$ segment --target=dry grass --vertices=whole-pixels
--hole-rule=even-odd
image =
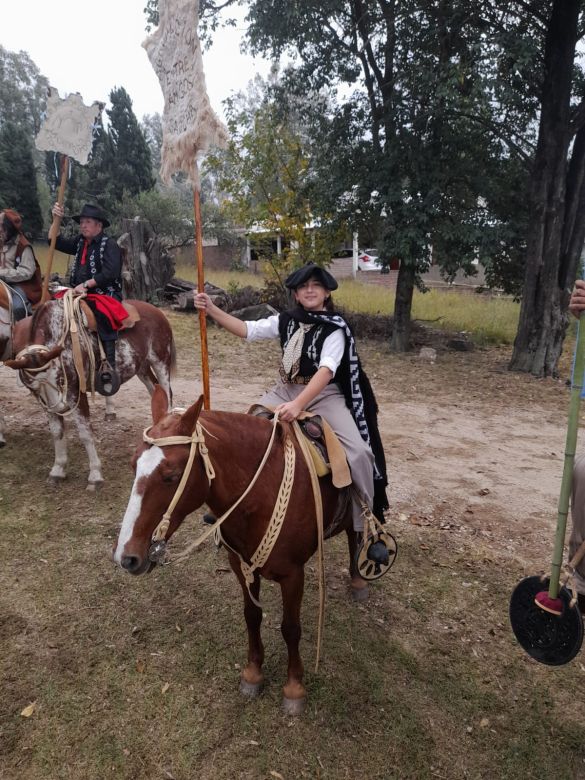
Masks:
[[[516,333],[520,305],[507,297],[480,295],[450,291],[432,290],[423,294],[415,291],[413,302],[412,315],[415,320],[432,323],[435,328],[449,332],[463,332],[471,336],[476,343],[483,345],[512,344]],[[374,315],[391,316],[394,308],[394,292],[387,288],[348,279],[341,279],[339,289],[334,295],[336,303],[350,311]],[[210,270],[207,275],[208,280],[218,286],[231,291],[247,285],[262,287],[264,279],[261,274]],[[190,265],[177,266],[177,275],[192,281],[196,281],[196,269]],[[66,271],[66,256],[56,252],[54,261],[53,270],[62,274]],[[38,258],[44,268],[47,247],[41,245],[36,248]]]

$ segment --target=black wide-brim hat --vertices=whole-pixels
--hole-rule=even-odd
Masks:
[[[101,222],[104,228],[107,228],[110,224],[103,211],[97,206],[90,204],[85,204],[82,208],[80,214],[72,217],[75,222],[79,223],[82,218],[91,218]]]
[[[290,274],[285,281],[285,286],[290,289],[294,290],[300,285],[313,278],[319,281],[327,290],[332,291],[338,289],[338,284],[334,277],[326,270],[312,262],[308,262],[303,266]]]

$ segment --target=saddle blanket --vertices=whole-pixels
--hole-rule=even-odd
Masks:
[[[90,293],[86,295],[85,300],[94,304],[96,309],[107,317],[114,331],[120,330],[128,325],[128,321],[130,314],[122,304],[114,298],[106,295],[94,294]],[[56,299],[62,298],[67,290],[63,289],[56,292],[53,296]]]

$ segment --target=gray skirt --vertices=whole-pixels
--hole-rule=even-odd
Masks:
[[[346,405],[344,397],[338,385],[332,382],[305,408],[307,412],[320,415],[327,421],[338,437],[345,450],[352,477],[353,485],[365,504],[371,509],[373,501],[374,489],[373,471],[374,465],[374,457],[371,449],[362,438],[351,413]],[[296,399],[301,392],[305,389],[306,385],[293,384],[280,381],[260,399],[259,403],[273,407]],[[363,531],[362,505],[358,496],[353,496],[353,526],[356,531]]]

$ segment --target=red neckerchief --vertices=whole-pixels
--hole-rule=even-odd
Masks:
[[[84,245],[81,258],[80,263],[83,267],[86,263],[86,259],[89,242],[86,240],[84,240]]]

